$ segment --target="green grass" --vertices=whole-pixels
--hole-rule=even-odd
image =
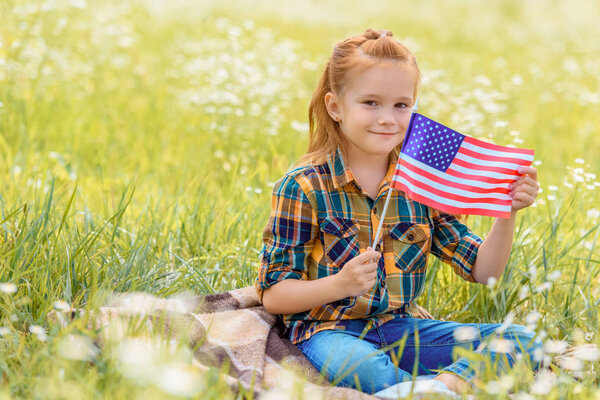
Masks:
[[[307,103],[333,44],[366,28],[389,29],[415,53],[423,74],[420,111],[473,136],[535,149],[542,188],[536,206],[520,213],[512,255],[502,280],[493,288],[466,284],[440,263],[432,259],[421,303],[436,316],[465,322],[499,322],[512,315],[517,323],[533,322],[532,312],[540,314],[535,327],[549,338],[574,344],[599,342],[600,254],[598,247],[600,216],[599,112],[600,28],[596,21],[600,8],[594,1],[393,2],[248,1],[235,2],[69,1],[3,0],[0,9],[0,283],[14,283],[18,291],[0,296],[0,326],[8,328],[0,338],[0,393],[16,397],[158,397],[162,395],[123,373],[111,343],[92,363],[61,358],[60,343],[72,331],[94,336],[84,325],[50,329],[46,316],[58,299],[89,310],[99,305],[113,292],[143,291],[162,296],[219,292],[252,284],[257,270],[262,230],[268,218],[271,186],[305,150],[307,143]],[[598,398],[597,380],[592,372],[576,383],[559,371],[559,382],[547,397]],[[205,398],[232,397],[215,370],[199,375],[195,396]],[[516,369],[513,392],[528,392],[534,377]],[[469,217],[468,222],[478,234],[485,235],[492,221],[484,217]],[[46,342],[28,331],[32,323],[47,329]],[[585,371],[598,371],[598,361],[585,366]],[[189,354],[177,359],[189,362]]]

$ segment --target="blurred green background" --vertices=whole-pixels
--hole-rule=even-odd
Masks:
[[[57,299],[88,308],[113,291],[147,291],[161,296],[215,292],[252,284],[257,271],[262,232],[268,217],[272,185],[306,149],[308,138],[307,107],[312,91],[334,44],[369,28],[389,30],[416,55],[423,75],[419,111],[464,133],[502,144],[535,149],[542,190],[534,207],[520,213],[513,253],[502,282],[493,290],[459,281],[448,268],[432,261],[422,302],[436,316],[464,321],[499,321],[512,311],[520,323],[533,311],[541,315],[538,327],[555,339],[598,338],[598,235],[599,211],[600,97],[600,4],[596,1],[326,1],[170,1],[2,0],[0,12],[0,282],[16,284],[17,292],[2,296],[1,320],[13,332],[25,332],[30,323],[42,324]],[[17,371],[25,377],[34,359],[16,351],[23,342],[33,346],[28,335],[0,337],[7,360],[0,369]],[[31,394],[23,382],[10,373],[1,382],[12,391]],[[487,217],[469,217],[469,224],[483,237],[492,223]]]

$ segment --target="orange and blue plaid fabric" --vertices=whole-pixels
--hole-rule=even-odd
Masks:
[[[275,184],[272,197],[272,211],[263,235],[264,246],[260,254],[261,264],[255,285],[261,301],[264,290],[285,279],[314,280],[337,273],[345,263],[365,250],[374,238],[394,170],[396,160],[391,158],[389,170],[381,183],[376,198],[372,199],[361,189],[339,150],[323,164],[299,167],[288,172]],[[410,304],[423,291],[429,253],[452,266],[455,272],[467,281],[474,281],[471,272],[482,240],[455,217],[406,198],[402,192],[394,190],[384,220],[382,240],[377,248],[383,255],[379,262],[378,279],[374,287],[362,296],[346,298],[298,314],[282,315],[292,343],[298,343],[323,330],[344,329],[342,319],[370,319],[376,327],[398,316],[410,317]]]

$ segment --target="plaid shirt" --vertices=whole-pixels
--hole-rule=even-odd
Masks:
[[[365,250],[375,236],[395,166],[395,159],[390,159],[390,166],[374,200],[361,189],[339,151],[324,164],[299,167],[285,174],[275,185],[272,197],[272,211],[263,236],[264,246],[261,252],[261,264],[255,286],[261,299],[264,290],[285,279],[298,279],[313,280],[337,273],[345,263]],[[362,296],[346,298],[297,314],[282,315],[292,343],[298,343],[323,330],[344,329],[344,319],[368,319],[378,326],[398,316],[411,317],[410,304],[423,291],[429,252],[451,265],[456,273],[467,281],[474,281],[471,272],[482,240],[454,217],[406,198],[402,192],[394,190],[385,217],[381,245],[376,249],[384,255],[379,259],[378,278],[374,287]]]

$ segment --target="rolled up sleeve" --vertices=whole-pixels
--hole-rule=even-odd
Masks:
[[[431,253],[438,257],[442,261],[452,266],[455,273],[464,279],[470,282],[476,282],[471,272],[480,246],[483,241],[479,236],[475,234],[464,224],[458,220],[455,216],[447,214],[434,210],[433,213],[434,230]]]
[[[316,215],[307,197],[298,182],[291,176],[286,175],[275,184],[272,196],[270,217],[263,234],[263,246],[260,256],[260,264],[258,276],[255,282],[255,286],[259,297],[262,301],[264,290],[285,279],[307,279],[307,258],[313,250],[314,240],[318,233],[318,225]]]

